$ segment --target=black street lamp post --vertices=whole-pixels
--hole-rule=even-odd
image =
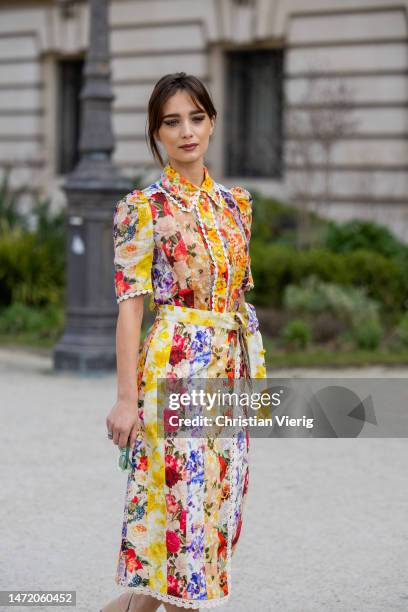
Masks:
[[[113,245],[112,224],[113,204],[120,197],[131,190],[131,183],[121,176],[111,160],[114,144],[111,120],[111,105],[113,98],[110,79],[109,54],[108,0],[90,0],[90,42],[84,73],[84,86],[81,92],[81,115],[80,160],[72,173],[68,175],[64,187],[67,197],[68,214],[66,251],[67,255],[67,272],[65,328],[62,336],[54,348],[54,370],[68,370],[86,373],[116,369],[115,347],[115,324],[117,313],[117,306],[114,296],[113,273]]]

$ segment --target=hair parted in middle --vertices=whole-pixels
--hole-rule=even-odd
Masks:
[[[150,97],[148,104],[148,133],[147,138],[148,144],[153,156],[163,168],[165,164],[158,147],[154,135],[160,128],[162,122],[163,112],[163,108],[167,100],[178,90],[186,90],[190,95],[195,105],[205,111],[210,119],[216,118],[217,113],[210,95],[205,86],[199,78],[192,75],[188,75],[184,72],[178,72],[165,75],[159,79],[155,85]]]

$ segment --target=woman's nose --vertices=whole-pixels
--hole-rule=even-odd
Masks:
[[[182,134],[183,136],[187,136],[192,134],[192,130],[191,126],[189,122],[184,122],[186,123],[183,123],[181,128]]]

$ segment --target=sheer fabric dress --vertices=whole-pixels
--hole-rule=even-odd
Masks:
[[[165,439],[157,437],[157,378],[265,378],[264,350],[254,307],[245,300],[245,293],[254,287],[249,249],[252,214],[252,197],[247,190],[239,186],[228,189],[214,181],[205,166],[205,179],[199,188],[167,164],[158,180],[142,190],[136,189],[116,202],[113,221],[115,288],[117,302],[142,294],[150,294],[150,308],[169,316],[157,316],[139,349],[137,377],[138,409],[142,427],[131,453],[131,468],[128,475],[123,521],[115,579],[118,584],[144,592],[184,608],[203,608],[216,606],[227,601],[231,593],[231,569],[232,553],[240,536],[249,481],[249,435],[244,428],[232,439]],[[231,313],[245,311],[249,324],[247,330],[248,343],[244,348],[239,332],[227,326]]]

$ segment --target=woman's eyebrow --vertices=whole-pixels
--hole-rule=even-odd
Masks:
[[[167,114],[162,117],[164,119],[168,117],[180,117],[180,114],[178,113],[170,113],[172,114]],[[194,110],[189,112],[190,115],[199,114],[201,114],[205,112],[206,111],[200,110]]]

